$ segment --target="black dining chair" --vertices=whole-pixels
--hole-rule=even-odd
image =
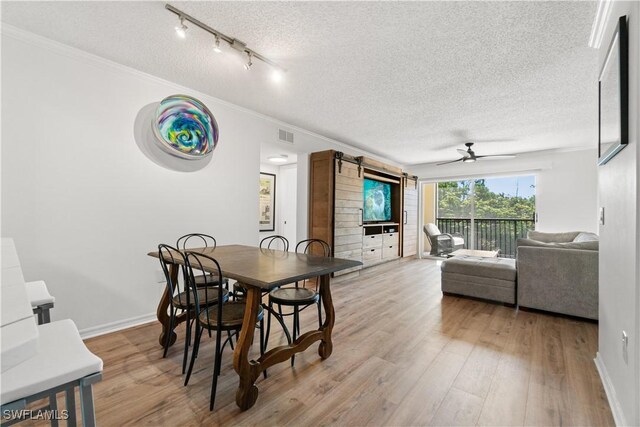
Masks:
[[[295,282],[294,287],[281,287],[273,290],[269,293],[267,323],[267,328],[265,342],[265,349],[268,343],[271,323],[271,315],[278,316],[283,320],[283,316],[293,316],[293,321],[292,340],[294,341],[300,333],[300,320],[299,315],[301,311],[312,305],[317,305],[319,327],[322,327],[322,322],[321,299],[318,288],[319,282],[319,277],[314,278],[303,281],[301,287],[299,282]],[[296,246],[295,252],[298,253],[319,255],[327,257],[331,257],[331,248],[325,241],[318,239],[307,239],[299,242]],[[283,313],[282,306],[294,308],[291,313]],[[314,288],[313,290],[306,287],[309,282],[314,282]],[[278,305],[278,315],[273,310],[273,304]],[[291,357],[291,366],[294,366],[295,360],[295,355]],[[284,324],[282,320],[280,324]]]
[[[186,265],[186,259],[184,254],[175,248],[165,244],[160,244],[158,248],[160,264],[165,277],[167,290],[170,296],[170,326],[168,331],[173,331],[178,312],[185,313],[186,332],[183,359],[182,372],[184,375],[188,353],[188,349],[191,339],[191,330],[193,321],[192,314],[199,311],[201,306],[215,305],[219,301],[227,301],[229,292],[221,289],[221,293],[210,291],[207,294],[206,289],[199,289],[195,292],[196,298],[192,298],[191,283],[190,279],[186,276],[186,269],[181,269],[183,273],[182,286],[178,277],[172,278],[170,271],[170,266],[181,263]],[[166,334],[164,346],[163,358],[166,358],[169,346],[171,332]]]
[[[272,235],[264,238],[260,241],[259,246],[262,249],[280,250],[281,248],[284,252],[288,252],[289,248],[289,241],[284,236],[278,235]],[[243,299],[246,293],[245,289],[239,284],[235,282],[233,289],[233,296],[234,300],[239,299]]]
[[[216,344],[210,402],[210,411],[214,407],[218,376],[220,375],[222,354],[227,343],[231,342],[233,335],[238,336],[242,328],[246,302],[228,301],[222,304],[210,305],[196,303],[196,324],[194,345],[184,385],[188,384],[199,349],[202,333],[205,329],[211,332],[215,331]],[[207,278],[212,277],[205,272],[214,270],[213,278],[223,278],[222,270],[217,260],[210,256],[199,253],[186,251],[186,260],[187,280],[192,283],[193,297],[198,301],[203,297],[207,299],[210,293],[215,293],[215,300],[223,300],[225,290],[220,286],[210,286]],[[260,305],[257,319],[259,323],[260,335],[260,354],[264,355],[264,321],[263,310]],[[202,287],[197,287],[194,282],[199,272],[204,278],[204,283]],[[228,336],[222,344],[222,331],[227,331]],[[206,264],[208,270],[204,269]]]
[[[212,236],[200,233],[191,233],[181,237],[177,240],[176,247],[184,252],[191,248],[206,248],[215,250],[217,243],[216,239]],[[211,275],[211,273],[206,273],[211,276],[207,281],[211,286],[216,286],[220,283],[219,279]],[[196,286],[202,286],[204,282],[204,276],[198,276],[195,280]],[[228,279],[223,279],[223,286],[228,290]]]

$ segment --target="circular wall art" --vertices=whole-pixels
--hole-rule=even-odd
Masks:
[[[171,154],[184,159],[195,160],[202,159],[210,155],[217,145],[219,134],[219,129],[215,119],[207,107],[200,100],[184,95],[172,95],[162,100],[157,109],[152,125],[154,134],[163,149]]]

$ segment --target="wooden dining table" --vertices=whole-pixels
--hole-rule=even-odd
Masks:
[[[241,245],[225,245],[214,248],[190,248],[189,251],[205,254],[216,259],[220,265],[224,277],[236,280],[247,290],[243,324],[233,356],[233,366],[239,377],[239,385],[236,395],[236,403],[243,411],[255,405],[258,395],[258,389],[255,385],[256,380],[264,370],[275,364],[289,360],[292,355],[304,351],[316,341],[321,341],[317,352],[322,359],[328,358],[332,352],[332,330],[336,319],[330,289],[331,273],[361,265],[359,261],[281,251]],[[249,360],[249,350],[252,344],[263,291],[267,291],[277,287],[320,276],[319,291],[325,312],[324,322],[319,329],[306,332],[290,344],[276,347],[269,350],[256,360]],[[172,297],[167,286],[157,308],[157,316],[163,328],[158,341],[162,347],[167,333],[171,334],[170,345],[176,341],[176,334],[170,327],[170,319],[167,311]],[[173,280],[177,280],[182,260],[180,256],[171,260],[164,258],[171,263],[170,272]],[[203,269],[208,272],[217,273],[216,265],[202,258]],[[174,327],[187,319],[185,312],[174,321]],[[153,251],[148,256],[159,258],[159,251]]]

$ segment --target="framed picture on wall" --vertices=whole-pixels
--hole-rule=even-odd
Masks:
[[[276,178],[275,174],[265,173],[261,172],[260,175],[259,198],[259,231],[275,231],[275,210]]]
[[[629,65],[627,16],[621,16],[619,20],[607,52],[601,71],[599,79],[599,127],[598,164],[603,165],[613,158],[619,152],[628,145],[629,93]]]

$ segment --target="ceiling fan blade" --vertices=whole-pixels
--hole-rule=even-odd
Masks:
[[[457,149],[458,153],[459,153],[464,156],[467,157],[469,156],[469,152],[468,154],[467,150],[461,149]]]
[[[437,166],[453,163],[459,162],[464,160],[465,159],[461,158],[456,160],[444,162],[442,163],[438,163]]]
[[[476,156],[476,159],[493,160],[495,160],[512,159],[516,157],[516,155],[487,155],[483,156]]]

